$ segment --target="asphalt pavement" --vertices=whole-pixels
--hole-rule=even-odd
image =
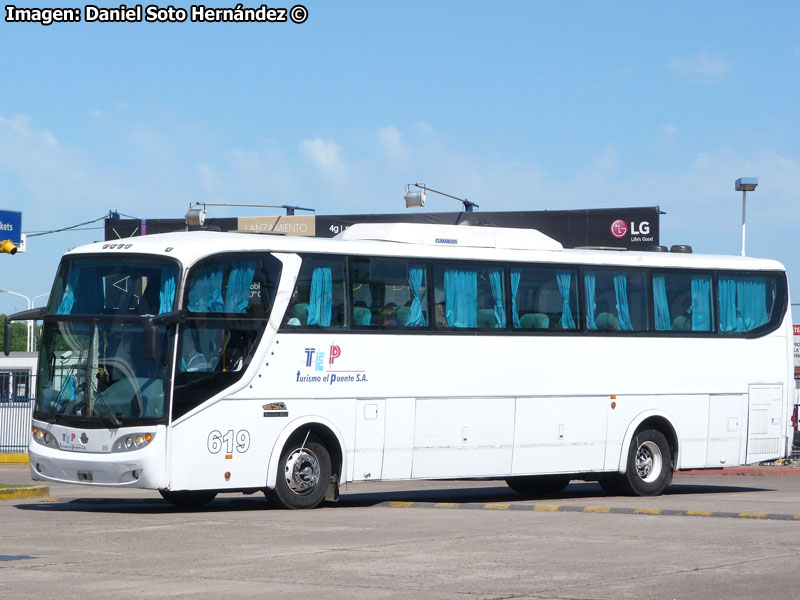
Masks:
[[[310,511],[288,511],[272,508],[262,496],[222,495],[206,508],[192,511],[174,509],[152,491],[50,484],[50,497],[0,501],[0,598],[129,598],[147,596],[179,598],[297,597],[352,598],[541,598],[578,599],[645,598],[798,598],[800,550],[800,478],[763,470],[764,475],[678,474],[666,494],[653,498],[605,496],[596,483],[572,482],[562,494],[549,497],[521,497],[497,481],[372,482],[348,485],[337,504]],[[28,483],[27,466],[0,465],[0,483]]]

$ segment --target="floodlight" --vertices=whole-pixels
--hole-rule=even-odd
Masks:
[[[405,203],[407,208],[414,207],[421,207],[425,206],[426,198],[427,195],[425,190],[418,191],[414,191],[408,190],[404,196]]]

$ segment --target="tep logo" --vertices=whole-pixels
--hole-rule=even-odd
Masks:
[[[627,224],[624,220],[618,219],[611,224],[610,230],[613,236],[617,238],[622,238],[627,234],[628,230]]]

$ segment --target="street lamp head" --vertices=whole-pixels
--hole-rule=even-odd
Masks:
[[[754,191],[758,184],[758,177],[741,177],[735,181],[735,191]]]
[[[201,208],[193,208],[190,206],[185,215],[185,221],[187,226],[202,227],[205,221],[206,216],[206,212],[205,207]]]
[[[424,207],[426,200],[426,192],[424,189],[420,191],[413,191],[409,190],[405,193],[404,198],[407,208],[414,207]]]

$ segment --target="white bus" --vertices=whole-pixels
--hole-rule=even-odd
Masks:
[[[354,481],[463,478],[503,479],[519,493],[557,493],[572,479],[597,480],[608,493],[660,494],[679,469],[720,468],[786,457],[791,450],[793,392],[792,329],[785,269],[773,260],[684,253],[565,249],[557,242],[533,230],[410,224],[355,225],[332,240],[238,233],[182,232],[91,244],[64,254],[47,307],[11,317],[44,320],[30,456],[33,479],[155,489],[176,505],[204,504],[220,492],[263,492],[278,505],[303,509],[337,497],[340,484]]]

